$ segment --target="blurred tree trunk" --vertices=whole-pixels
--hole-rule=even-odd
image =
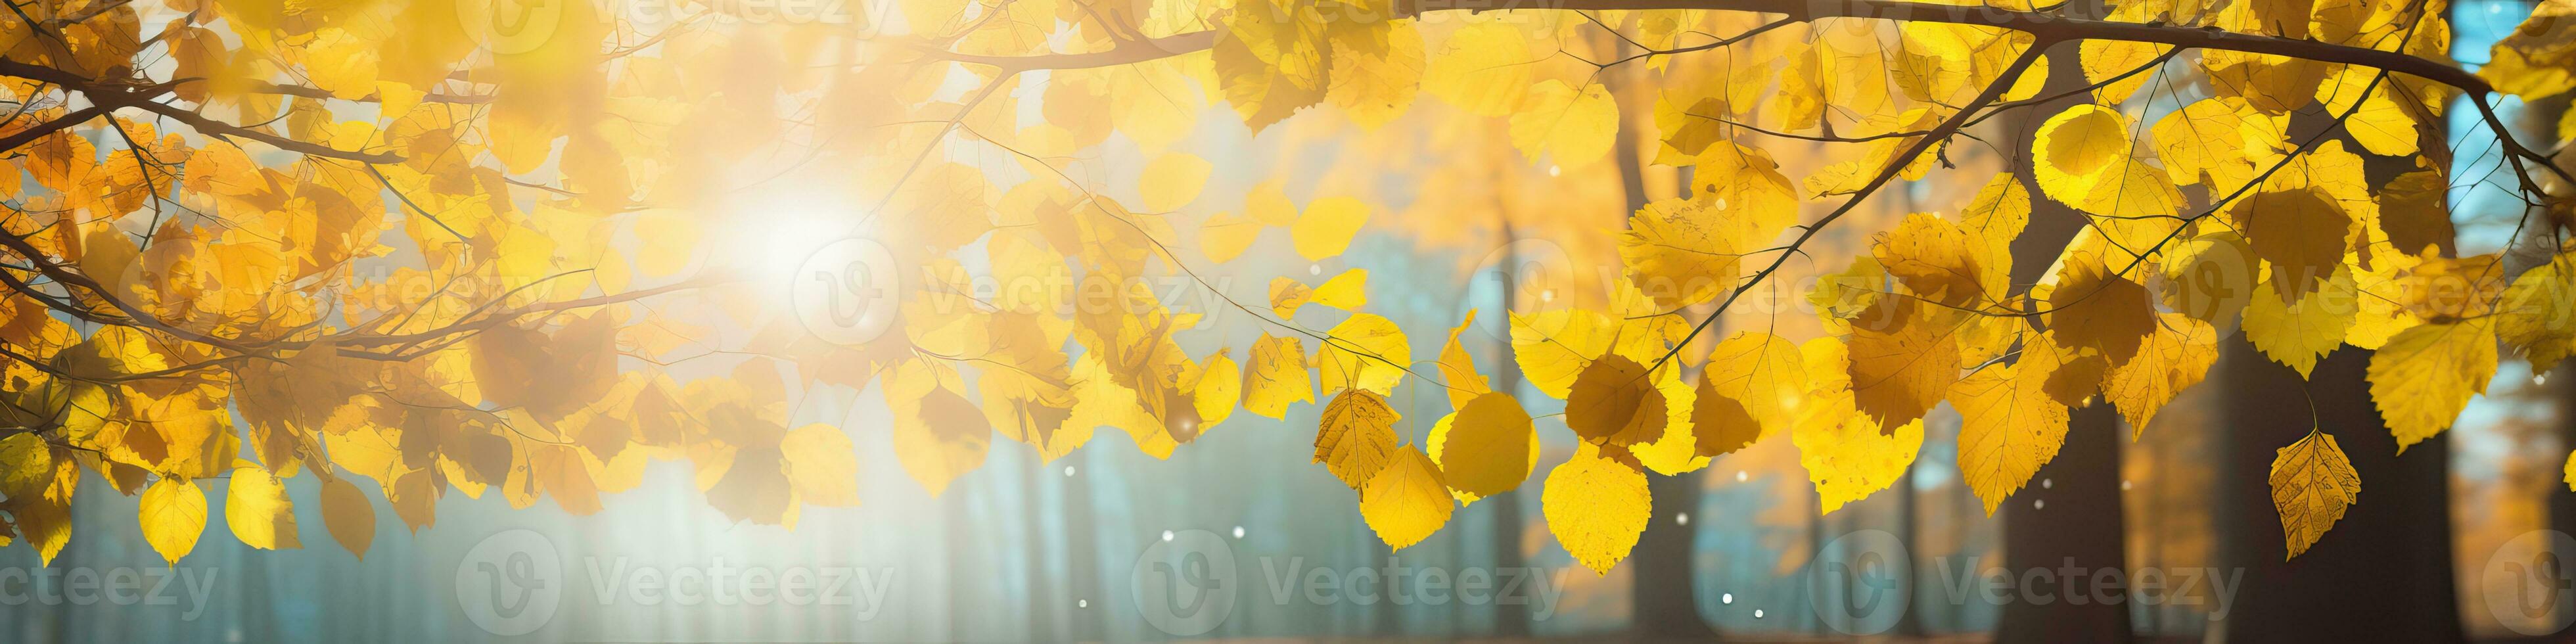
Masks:
[[[2402,456],[2371,400],[2364,371],[2373,352],[2345,346],[2318,363],[2303,390],[2297,372],[2268,360],[2241,338],[2223,339],[2217,384],[2224,385],[2227,430],[2215,482],[2221,563],[2244,574],[2231,607],[2212,596],[2206,608],[2227,610],[2224,620],[2213,625],[2212,642],[2463,642],[2454,585],[2448,468],[2450,432],[2410,446]],[[2271,503],[2268,471],[2278,449],[2299,440],[2313,426],[2309,408],[2300,401],[2314,399],[2315,425],[2333,435],[2363,480],[2360,500],[2307,552],[2288,560],[2277,511]]]
[[[2095,594],[2089,575],[2100,570],[2126,571],[2124,518],[2120,482],[2120,446],[2127,437],[2114,406],[2096,398],[2090,406],[2071,410],[2067,437],[2055,458],[2040,468],[2030,481],[1997,509],[2002,523],[2004,569],[2018,576],[2024,571],[2080,568],[2088,577],[2077,584],[2081,603],[2061,584],[2049,593],[2058,597],[2046,605],[2032,603],[2029,594],[2003,605],[1996,633],[1998,643],[2126,642],[2133,636],[2126,592],[2111,588]],[[2043,278],[2065,245],[2083,228],[2088,219],[2071,208],[2033,190],[2031,222],[2012,245],[2014,284],[2033,284]],[[2029,142],[2041,121],[2059,107],[2053,104],[2027,110],[2012,140]],[[2052,74],[2041,93],[2042,97],[2076,89],[2085,84],[2081,74]],[[2051,69],[2079,69],[2075,47],[2063,46],[2049,52]],[[2037,186],[2027,154],[2019,154],[2011,165],[2025,186]]]
[[[2408,447],[2402,457],[2370,394],[2366,371],[2373,352],[2345,345],[2317,363],[2304,383],[2294,369],[2272,362],[2238,334],[2220,341],[2222,356],[2213,380],[2224,387],[2224,418],[2230,423],[2213,483],[2218,502],[2211,514],[2220,534],[2218,561],[2245,576],[2225,619],[2213,625],[2213,642],[2354,641],[2464,642],[2456,595],[2450,515],[2449,431]],[[2363,496],[2313,547],[2289,560],[2279,515],[2271,500],[2268,473],[2278,450],[2300,439],[2313,427],[2332,434],[2362,479]],[[2394,159],[2373,159],[2364,168],[2370,184],[2379,186],[2412,166]],[[2299,114],[2290,122],[2294,139],[2303,141],[2331,123],[2329,114]],[[2436,142],[2427,148],[2444,157],[2448,153]],[[2446,141],[2436,123],[2431,141]],[[2446,239],[2441,252],[2454,252]]]
[[[1632,577],[1632,628],[1640,635],[1663,638],[1703,639],[1716,637],[1716,633],[1699,614],[1695,583],[1695,527],[1681,524],[1677,516],[1697,509],[1701,496],[1698,471],[1667,477],[1648,473],[1652,515],[1627,561]],[[1601,82],[1622,101],[1620,124],[1612,154],[1620,173],[1628,213],[1642,208],[1651,200],[1646,191],[1641,140],[1654,131],[1649,122],[1642,124],[1639,117],[1651,104],[1637,93],[1620,91],[1632,69],[1604,72]]]
[[[1493,509],[1491,530],[1495,553],[1494,572],[1515,571],[1526,567],[1522,538],[1526,523],[1522,509],[1523,498],[1517,489],[1481,500]],[[1506,251],[1501,263],[1500,290],[1499,322],[1508,327],[1510,316],[1518,304],[1520,259],[1513,245],[1518,239],[1507,216],[1500,225],[1500,240]],[[1498,602],[1492,605],[1496,611],[1493,634],[1502,637],[1523,637],[1530,633],[1531,608],[1527,603],[1507,604]],[[1489,387],[1494,391],[1518,395],[1521,374],[1509,342],[1505,341],[1493,362],[1494,376]]]
[[[2128,439],[2114,406],[2100,402],[2070,411],[2069,434],[2056,457],[2040,469],[2027,486],[2003,503],[2005,569],[2019,576],[2030,570],[2050,570],[2055,583],[2043,593],[2053,598],[2045,606],[2031,600],[2043,589],[2032,589],[2003,607],[1997,635],[1998,643],[2123,642],[2133,638],[2126,589],[2094,585],[2100,571],[2126,572],[2120,481],[2120,445]]]
[[[1065,457],[1058,460],[1068,466],[1079,459],[1084,465],[1065,479],[1063,486],[1067,580],[1064,586],[1073,595],[1060,601],[1074,601],[1077,607],[1070,615],[1068,627],[1060,633],[1062,639],[1072,641],[1101,641],[1106,635],[1101,613],[1111,603],[1106,601],[1107,586],[1101,576],[1100,553],[1097,545],[1094,500],[1088,481],[1094,473],[1083,469],[1096,466],[1087,449],[1074,452],[1084,458]]]

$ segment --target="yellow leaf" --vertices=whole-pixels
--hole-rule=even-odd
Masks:
[[[2496,334],[2491,322],[2483,318],[2444,323],[2426,323],[2398,333],[2373,355],[2367,371],[2372,397],[2398,444],[2401,455],[2407,447],[2449,428],[2473,396],[2484,392],[2497,368]]]
[[[1207,218],[1201,226],[1199,239],[1202,252],[1211,262],[1224,263],[1238,257],[1256,241],[1264,227],[1262,222],[1245,215],[1235,215],[1228,213],[1220,213]]]
[[[2092,349],[2101,353],[2113,365],[2126,364],[2137,352],[2144,338],[2155,330],[2156,314],[2145,287],[2107,268],[2097,253],[2079,251],[2071,254],[2062,262],[2057,285],[2047,294],[2050,327],[2058,342],[2067,347]]]
[[[1506,393],[1495,392],[1481,395],[1459,409],[1450,423],[1438,450],[1440,454],[1439,465],[1446,470],[1447,484],[1460,492],[1478,497],[1495,495],[1512,490],[1528,477],[1533,467],[1528,446],[1536,435],[1529,415],[1512,396]]]
[[[1626,357],[1614,354],[1600,357],[1582,370],[1566,398],[1565,415],[1568,426],[1583,440],[1598,444],[1626,445],[1653,441],[1662,435],[1667,419],[1667,402],[1648,377],[1645,367]]]
[[[1189,385],[1189,394],[1194,404],[1202,434],[1227,420],[1242,398],[1243,372],[1224,349],[1211,356],[1199,370],[1199,376]]]
[[[860,502],[858,491],[858,456],[850,439],[839,427],[822,423],[812,423],[787,432],[780,442],[779,447],[785,464],[789,481],[800,502],[821,506],[857,506]],[[905,456],[907,433],[899,420],[895,443],[899,458]],[[912,470],[911,458],[903,458],[908,471]],[[979,413],[975,418],[978,424],[985,422]]]
[[[1399,550],[1419,542],[1442,527],[1453,513],[1456,501],[1451,497],[1439,466],[1433,463],[1418,449],[1406,447],[1369,479],[1361,491],[1360,509],[1365,522],[1391,549]]]
[[[2101,385],[2103,397],[2114,404],[2132,426],[2133,438],[2149,426],[2156,413],[2183,390],[2202,381],[2217,358],[2216,335],[2210,324],[2176,313],[2161,314],[2157,328],[2142,345],[2136,357],[2107,371]]]
[[[1882,298],[1854,321],[1849,348],[1849,376],[1857,407],[1887,432],[1919,418],[1937,404],[1959,375],[1959,353],[1955,332],[1958,325],[1933,305],[1916,303],[1912,298]]]
[[[2343,344],[2346,333],[2354,323],[2357,310],[2355,285],[2348,270],[2340,270],[2319,289],[2290,304],[2275,292],[2273,284],[2267,281],[2257,286],[2243,315],[2243,328],[2246,338],[2273,360],[2296,369],[2304,379],[2308,377],[2318,360]]]
[[[1619,105],[1599,83],[1588,83],[1579,89],[1561,80],[1550,79],[1531,87],[1526,103],[1511,116],[1509,130],[1512,142],[1527,158],[1534,161],[1545,154],[1557,165],[1567,168],[1581,167],[1600,160],[1610,152],[1619,128]]]
[[[1388,396],[1407,373],[1405,365],[1411,364],[1409,341],[1391,320],[1372,314],[1356,313],[1329,331],[1330,340],[1320,349],[1318,357],[1322,387],[1327,390],[1350,388],[1364,389]]]
[[[2037,130],[2032,149],[2035,176],[2044,194],[2063,203],[2080,204],[2093,197],[2090,190],[2106,177],[2124,171],[2129,155],[2130,144],[2127,119],[2111,108],[2090,104],[2078,104],[2050,117]]]
[[[1987,243],[1955,224],[1932,214],[1916,213],[1907,216],[1897,228],[1877,236],[1872,246],[1872,254],[1882,267],[1914,293],[1932,301],[1958,307],[1974,307],[2003,293],[1988,291]]]
[[[1722,199],[1703,194],[1701,198],[1657,200],[1634,212],[1619,240],[1619,249],[1628,279],[1664,309],[1669,310],[1709,301],[1736,287],[1741,259],[1736,229],[1724,223],[1738,214],[1725,211]]]
[[[2563,481],[2570,487],[2571,491],[2576,491],[2576,451],[2571,451],[2566,463],[2563,467]]]
[[[1291,227],[1294,246],[1299,255],[1310,261],[1319,261],[1342,254],[1347,248],[1356,234],[1369,220],[1369,205],[1352,197],[1331,197],[1317,200],[1309,204],[1304,212]]]
[[[334,476],[323,481],[320,496],[326,528],[343,547],[362,560],[374,537],[376,528],[375,508],[363,492],[344,478]]]
[[[2344,259],[2347,239],[2356,221],[2322,188],[2309,187],[2277,191],[2267,190],[2234,202],[2229,211],[2231,220],[2246,237],[2254,255],[2266,263],[2275,292],[2285,298],[2303,296],[2331,277]]]
[[[1424,39],[1413,21],[1391,23],[1381,39],[1333,38],[1333,67],[1328,95],[1352,121],[1364,130],[1376,130],[1403,113],[1410,106],[1421,87],[1425,70]]]
[[[1463,320],[1451,330],[1438,360],[1438,364],[1447,396],[1453,409],[1463,409],[1468,402],[1492,390],[1487,380],[1477,372],[1473,358],[1464,349],[1460,342],[1460,334],[1473,325],[1478,310],[1470,309]]]
[[[2531,269],[2515,279],[2497,305],[2497,333],[2506,344],[2521,351],[2531,363],[2535,373],[2547,373],[2571,352],[2571,345],[2576,345],[2576,253],[2561,253],[2548,264]]]
[[[1299,219],[1297,207],[1285,194],[1282,182],[1278,179],[1270,179],[1257,184],[1245,194],[1245,214],[1261,225],[1287,227],[1295,225]]]
[[[191,480],[165,476],[144,490],[139,503],[138,521],[147,542],[172,565],[191,551],[206,528],[208,509],[204,492]]]
[[[1296,337],[1274,337],[1265,333],[1253,346],[1242,376],[1243,409],[1252,413],[1276,419],[1283,419],[1286,408],[1293,402],[1314,402],[1314,391],[1301,343]]]
[[[1425,451],[1434,464],[1446,468],[1451,467],[1444,462],[1447,438],[1452,431],[1459,414],[1454,412],[1445,416],[1435,423],[1424,442]],[[1525,455],[1522,460],[1524,467],[1518,475],[1518,481],[1524,481],[1533,474],[1541,452],[1541,442],[1536,432],[1532,431],[1527,435]],[[1461,504],[1471,504],[1483,496],[1457,490],[1453,479],[1451,491]]]
[[[2362,481],[2332,435],[2312,430],[2310,434],[2288,446],[2278,449],[2269,474],[2273,502],[2280,517],[2287,549],[2285,560],[2301,555],[2320,539],[2356,502]]]
[[[1998,174],[1976,193],[1968,206],[1961,211],[1959,226],[1984,243],[1985,251],[1979,258],[1984,271],[1979,277],[1979,283],[1987,294],[2000,296],[2008,289],[2012,263],[2010,244],[2025,230],[2031,215],[2032,207],[2029,193],[2014,174],[2007,172]]]
[[[32,432],[19,432],[0,439],[0,495],[11,498],[37,494],[53,480],[54,462],[52,451],[42,437]]]
[[[1324,463],[1335,476],[1357,490],[1384,468],[1393,455],[1398,440],[1392,426],[1399,416],[1378,394],[1362,389],[1348,389],[1340,392],[1326,407],[1320,419],[1312,462]]]
[[[2391,73],[2383,78],[2379,68],[2345,64],[2334,65],[2316,91],[2316,98],[2323,103],[2327,114],[2343,117],[2343,127],[2361,147],[2375,154],[2400,157],[2414,154],[2418,149],[2418,132],[2416,119],[2393,98],[2392,91],[2399,77]],[[2371,89],[2366,97],[2362,91],[2366,88]]]
[[[1597,448],[1580,447],[1574,457],[1551,471],[1543,489],[1542,508],[1549,530],[1575,559],[1598,574],[1604,574],[1628,555],[1651,519],[1651,496],[1645,474],[1632,466],[1604,457]]]
[[[1293,278],[1283,276],[1273,278],[1270,288],[1270,305],[1274,314],[1284,319],[1293,317],[1296,310],[1313,299],[1313,289],[1305,284]]]
[[[2046,384],[2058,367],[2059,351],[2044,337],[2023,349],[2020,362],[2010,365],[1990,365],[1959,381],[1949,392],[1949,400],[1961,415],[1958,462],[1962,477],[1990,516],[2006,497],[2024,486],[2041,467],[2054,457],[2065,440],[2069,418],[2067,408],[2046,392]]]
[[[1484,116],[1506,116],[1517,110],[1530,87],[1531,63],[1541,59],[1529,50],[1530,37],[1514,21],[1493,21],[1467,24],[1450,33],[1438,51],[1430,57],[1422,79],[1423,89],[1466,112]]]
[[[1213,168],[1212,164],[1195,155],[1175,152],[1164,154],[1147,163],[1142,169],[1139,189],[1143,205],[1148,211],[1169,212],[1187,205],[1199,196]]]
[[[291,502],[279,478],[261,467],[236,467],[229,476],[225,515],[227,524],[232,532],[243,544],[260,549],[297,549],[301,546]]]
[[[2235,98],[2214,97],[2198,100],[2170,113],[2158,121],[2151,131],[2161,159],[2178,185],[2208,184],[2213,192],[2222,195],[2250,182],[2257,172],[2248,155],[2244,126],[2245,120],[2267,118]]]
[[[1298,307],[1310,303],[1346,310],[1354,310],[1366,304],[1366,283],[1369,272],[1365,269],[1350,269],[1319,286],[1310,288],[1294,279],[1285,277],[1274,278],[1271,287],[1271,305],[1275,313],[1284,318],[1292,317]]]
[[[2173,47],[2165,45],[2106,40],[2085,40],[2079,47],[2085,80],[2100,86],[2094,90],[2094,97],[2099,103],[2116,105],[2126,100],[2141,86],[2158,75],[2154,69],[2128,74],[2133,70],[2153,62]],[[2150,3],[2130,3],[2119,6],[2121,11],[2127,11],[2131,7],[2149,7]]]
[[[2162,273],[2160,298],[2168,308],[2202,321],[2217,324],[2236,317],[2248,305],[2257,277],[2251,250],[2240,235],[2230,230],[2177,238],[2168,248],[2157,269]]]
[[[1799,452],[1799,460],[1817,491],[1822,512],[1828,513],[1896,483],[1918,455],[1923,439],[1923,423],[1919,420],[1905,424],[1892,432],[1881,433],[1878,424],[1855,409],[1846,373],[1847,347],[1839,339],[1827,337],[1811,340],[1800,347],[1805,363],[1811,366],[1815,384],[1810,396],[1801,402],[1791,440]]]
[[[1798,346],[1779,336],[1760,332],[1742,332],[1718,344],[1711,352],[1701,377],[1707,385],[1696,403],[1706,405],[1712,392],[1741,406],[1745,413],[1758,424],[1754,432],[1741,432],[1745,439],[1718,452],[1723,453],[1790,427],[1795,420],[1792,413],[1814,387]],[[1694,433],[1705,435],[1721,432],[1704,422],[1694,422]]]
[[[1305,107],[1316,104],[1325,97],[1328,68],[1324,30],[1333,22],[1318,14],[1316,6],[1277,0],[1248,0],[1231,13],[1210,55],[1219,85],[1232,106],[1255,133]]]

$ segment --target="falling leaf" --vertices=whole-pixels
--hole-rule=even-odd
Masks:
[[[2306,552],[2355,504],[2362,485],[2356,471],[2332,436],[2313,430],[2303,438],[2278,450],[2270,469],[2269,480],[2273,502],[2280,517],[2287,549],[2286,561]]]

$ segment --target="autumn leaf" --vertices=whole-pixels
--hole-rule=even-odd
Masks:
[[[374,506],[357,487],[343,478],[331,477],[323,481],[321,487],[321,507],[326,528],[336,541],[358,558],[363,559],[375,536],[376,521]]]
[[[1450,494],[1441,469],[1418,449],[1406,447],[1392,455],[1391,461],[1369,478],[1361,490],[1360,508],[1364,520],[1390,549],[1399,550],[1417,543],[1436,531],[1448,521],[1456,505]]]
[[[1790,427],[1794,420],[1792,413],[1814,387],[1798,346],[1772,333],[1742,332],[1719,343],[1712,349],[1701,376],[1703,385],[1695,399],[1692,429],[1705,446],[1714,443],[1714,449],[1701,449],[1703,455],[1723,454]],[[1750,423],[1720,421],[1739,415]],[[1741,412],[1722,411],[1729,404]]]
[[[1542,508],[1549,530],[1577,561],[1599,574],[1605,574],[1627,556],[1652,517],[1651,495],[1643,471],[1603,456],[1596,448],[1583,447],[1575,456],[1549,473],[1542,496]]]
[[[2448,429],[2473,395],[2484,393],[2498,366],[2493,322],[2483,320],[2466,320],[2447,323],[2426,323],[2399,333],[2373,355],[2367,369],[2371,395],[2403,453],[2405,448]]]
[[[963,396],[926,379],[930,376],[924,371],[921,384],[905,385],[890,382],[886,387],[889,406],[896,410],[893,441],[896,454],[907,472],[935,498],[955,479],[981,466],[990,446],[991,426],[981,410]],[[803,447],[818,449],[812,468],[794,467],[799,450],[782,443],[782,452],[789,455],[793,475],[800,488],[811,486],[835,491],[831,498],[839,501],[838,505],[856,504],[856,493],[844,479],[854,481],[857,470],[855,459],[837,457],[852,454],[847,437],[840,437],[839,428],[827,425],[810,425],[789,434],[791,441],[802,431],[813,437]]]
[[[2332,435],[2313,430],[2308,435],[2290,445],[2278,449],[2269,474],[2273,502],[2280,517],[2287,549],[2286,560],[2308,551],[2357,501],[2362,482]]]
[[[2047,381],[2059,366],[2059,351],[2046,337],[2023,348],[2020,360],[2010,365],[1988,365],[1955,383],[1948,397],[1961,416],[1957,464],[1963,478],[1990,516],[2008,495],[2022,488],[2039,469],[2053,458],[2065,441],[2069,419],[2067,408],[2046,392]]]
[[[1845,365],[1848,361],[1847,346],[1834,337],[1812,339],[1800,347],[1804,362],[1814,369],[1813,391],[1801,404],[1791,438],[1799,451],[1799,460],[1819,495],[1820,512],[1829,513],[1893,485],[1905,474],[1918,454],[1924,438],[1923,423],[1918,419],[1883,434],[1877,422],[1860,413],[1854,406]]]
[[[1474,324],[1478,310],[1470,309],[1458,325],[1451,329],[1438,359],[1438,365],[1452,409],[1462,409],[1472,400],[1492,390],[1486,378],[1477,372],[1473,358],[1460,343],[1460,335]]]
[[[272,550],[301,548],[293,508],[281,480],[273,474],[259,467],[236,467],[232,472],[227,483],[228,490],[224,508],[226,522],[232,533],[244,544],[254,548]]]
[[[2184,390],[2203,381],[2218,358],[2215,332],[2209,324],[2177,313],[2165,313],[2159,317],[2156,328],[2142,344],[2137,356],[2127,363],[2110,368],[2103,374],[2100,389],[2104,398],[2116,406],[2130,425],[2134,437],[2147,429],[2158,412]]]
[[[195,482],[187,479],[164,477],[145,489],[139,502],[138,517],[146,541],[172,566],[193,549],[205,530],[208,513],[205,494]]]
[[[1380,395],[1365,389],[1346,389],[1337,394],[1323,411],[1314,443],[1313,462],[1324,463],[1335,476],[1354,489],[1359,489],[1384,468],[1392,457],[1398,441],[1392,426],[1399,416]]]
[[[1536,437],[1530,416],[1510,394],[1498,392],[1482,394],[1463,407],[1449,420],[1439,445],[1437,463],[1446,474],[1447,485],[1464,494],[1479,497],[1495,495],[1517,488],[1530,474],[1534,464],[1527,448]]]
[[[1287,406],[1294,402],[1314,402],[1314,391],[1301,343],[1294,337],[1276,337],[1265,334],[1254,344],[1242,376],[1242,406],[1246,411],[1275,419],[1284,419]]]
[[[1591,443],[1622,445],[1650,441],[1661,435],[1667,409],[1664,396],[1653,386],[1643,366],[1623,356],[1604,356],[1582,370],[1566,399],[1566,421],[1579,437]]]
[[[2111,365],[2126,365],[2137,352],[2142,341],[2155,330],[2156,317],[2146,289],[2135,281],[2114,273],[2095,253],[2079,252],[2064,258],[2056,286],[2048,292],[2049,323],[2055,337],[2069,347],[2093,349],[2106,357]]]
[[[1382,396],[1392,394],[1395,387],[1407,375],[1411,357],[1409,341],[1400,328],[1390,320],[1374,314],[1358,312],[1329,331],[1330,340],[1321,345],[1317,358],[1321,376],[1320,384],[1326,390],[1353,388],[1370,390]]]
[[[836,426],[816,422],[788,432],[781,440],[780,450],[799,501],[820,506],[857,506],[860,502],[858,486],[858,456],[849,438]],[[953,416],[961,412],[952,408],[938,412],[951,417],[941,418],[941,422],[962,425],[975,422]],[[899,432],[897,440],[899,458],[905,448],[903,434]],[[962,398],[944,404],[954,406]],[[904,458],[909,471],[911,458]]]
[[[2316,363],[2324,356],[2342,345],[2347,332],[2353,324],[2358,307],[2356,287],[2348,271],[2339,271],[2318,289],[2291,303],[2276,292],[2274,284],[2266,282],[2257,286],[2243,313],[2243,327],[2247,339],[2272,360],[2296,369],[2303,378],[2309,377]]]
[[[1883,433],[1921,417],[1939,402],[1952,383],[1959,379],[1959,357],[1954,324],[1932,306],[1903,298],[1883,298],[1859,315],[1870,324],[1855,322],[1849,346],[1850,358],[1848,372],[1857,407],[1880,425]]]
[[[1319,261],[1342,254],[1354,237],[1369,220],[1369,205],[1357,199],[1348,197],[1329,197],[1311,202],[1290,227],[1295,249],[1299,255],[1310,261]]]

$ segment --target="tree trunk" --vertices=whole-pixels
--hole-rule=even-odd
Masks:
[[[2463,642],[2453,575],[2447,432],[2407,448],[2402,456],[2370,398],[2365,371],[2372,352],[2345,346],[2318,363],[2303,390],[2297,372],[2266,359],[2241,338],[2223,339],[2218,384],[2224,385],[2228,439],[2222,442],[2214,493],[2222,565],[2244,576],[2229,606],[2225,597],[2209,597],[2213,617],[2226,610],[2223,620],[2214,624],[2211,642]],[[2313,425],[2333,435],[2359,474],[2364,494],[2313,547],[2289,560],[2277,511],[2271,502],[2268,472],[2277,450],[2301,439]],[[2302,400],[2314,400],[2315,424]]]
[[[2004,567],[2020,582],[2025,571],[2046,570],[2059,575],[2082,574],[2071,592],[2063,582],[2050,592],[2051,601],[2043,606],[2029,593],[2003,605],[1996,633],[1998,643],[2128,642],[2133,634],[2126,593],[2118,589],[2093,587],[2091,574],[2102,570],[2126,572],[2120,446],[2128,437],[2113,406],[2097,397],[2088,408],[2071,409],[2066,441],[2053,460],[2043,466],[2023,488],[2000,505]],[[2033,212],[2027,228],[2012,244],[2014,283],[2031,284],[2042,279],[2063,248],[2082,228],[2088,219],[2070,207],[2033,192]],[[2080,75],[2052,74],[2042,95],[2071,91],[2083,83]],[[2052,69],[2074,69],[2078,61],[2074,47],[2061,47],[2049,53]],[[2053,107],[2039,107],[2018,129],[2014,141],[2030,141],[2040,121]],[[2020,154],[2012,165],[2026,186],[2037,186],[2027,154]]]
[[[1997,636],[1998,643],[2125,642],[2133,636],[2125,586],[2095,585],[2105,571],[2118,572],[2125,578],[2124,533],[2120,488],[2120,445],[2127,439],[2114,406],[2098,401],[2087,407],[2072,410],[2066,441],[2055,458],[2040,468],[2029,484],[2002,505],[2005,569],[2017,576],[2016,584],[2031,579],[2024,571],[2049,570],[2054,581],[2049,588],[2024,588],[2020,599],[2003,605]]]
[[[1522,508],[1522,498],[1517,488],[1482,500],[1494,509],[1491,528],[1495,553],[1495,571],[1514,571],[1526,567],[1522,538],[1526,522]],[[1521,286],[1514,271],[1519,270],[1520,258],[1512,249],[1517,237],[1507,217],[1500,226],[1500,237],[1506,252],[1502,262],[1499,314],[1506,325],[1518,302],[1517,294]],[[1495,611],[1494,636],[1510,638],[1527,636],[1530,632],[1531,608],[1527,603],[1508,604],[1497,602],[1492,605]],[[1502,350],[1493,362],[1495,375],[1489,384],[1492,390],[1518,396],[1521,374],[1508,342],[1502,342]],[[1537,476],[1533,462],[1533,479]]]

